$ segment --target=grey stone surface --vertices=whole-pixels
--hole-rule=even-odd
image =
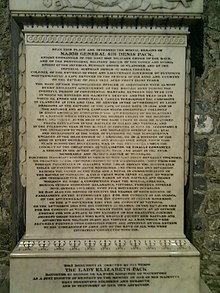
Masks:
[[[194,189],[197,191],[203,191],[207,190],[207,186],[206,177],[200,176],[195,176],[194,179]]]
[[[208,156],[215,157],[219,157],[220,155],[220,135],[217,135],[215,136],[211,138],[210,137],[209,143],[209,147]]]
[[[202,202],[203,203],[205,195],[202,193],[194,193],[193,208],[195,214],[198,213],[201,207]]]
[[[208,287],[202,279],[201,281],[201,293],[212,293],[210,289]]]
[[[220,214],[220,204],[219,200],[220,188],[220,130],[219,122],[220,96],[220,49],[219,45],[220,39],[220,35],[219,31],[220,25],[220,2],[217,0],[206,0],[204,4],[204,37],[203,41],[204,45],[204,71],[202,76],[197,78],[196,87],[195,114],[197,118],[204,118],[199,120],[195,132],[194,152],[195,156],[194,160],[199,163],[194,165],[194,175],[197,177],[194,194],[195,210],[196,214],[193,221],[193,242],[201,253],[201,273],[204,280],[209,286],[213,293],[220,293],[220,282],[218,265],[220,260],[219,222]],[[213,129],[205,127],[205,123],[208,117],[213,118]],[[207,189],[203,187],[206,179]],[[212,131],[203,131],[208,129]]]
[[[192,226],[193,230],[197,231],[201,231],[203,228],[203,224],[201,218],[197,216],[194,216],[193,219],[193,224]]]
[[[204,138],[197,140],[194,142],[194,154],[197,156],[204,156],[206,153],[208,149],[207,139],[206,138],[202,139]]]
[[[205,161],[200,159],[196,159],[195,161],[194,159],[194,173],[197,174],[203,174],[205,171]]]
[[[6,268],[2,268],[0,264],[0,274],[3,275],[3,279],[0,278],[0,292],[3,293],[8,293],[9,291],[9,274],[8,267]]]
[[[220,211],[219,193],[219,190],[215,187],[217,186],[210,186],[209,191],[209,196],[206,200],[205,204],[204,211],[207,215],[219,215]]]
[[[10,292],[9,287],[9,277],[7,277],[7,279],[6,277],[0,286],[0,292],[3,293],[9,293]]]
[[[12,238],[11,231],[11,213],[12,215],[11,204],[11,154],[12,141],[11,108],[10,102],[11,82],[10,59],[10,44],[9,21],[8,1],[0,1],[0,34],[1,38],[0,45],[0,289],[0,293],[5,293],[8,289],[7,285],[9,262],[8,254],[11,249],[11,242]]]
[[[9,281],[9,255],[8,251],[0,250],[0,292],[3,293],[8,292],[8,291],[9,285],[8,287]]]

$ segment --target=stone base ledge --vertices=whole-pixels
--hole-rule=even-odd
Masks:
[[[43,239],[27,239],[23,238],[18,244],[11,255],[11,258],[16,257],[33,257],[31,256],[47,257],[48,255],[57,257],[72,256],[81,257],[106,255],[105,256],[111,255],[111,257],[116,256],[136,256],[140,255],[145,256],[174,256],[178,255],[189,256],[199,256],[199,253],[186,238],[180,239],[115,239]]]
[[[200,267],[200,261],[198,252],[190,247],[180,252],[169,248],[162,248],[160,252],[156,248],[154,252],[144,246],[138,252],[130,250],[126,251],[115,252],[99,250],[99,251],[91,250],[82,252],[71,250],[69,251],[53,249],[53,251],[39,250],[21,249],[17,248],[11,255],[11,281],[10,285],[11,289],[11,293],[21,293],[28,292],[37,293],[43,291],[49,293],[90,293],[94,292],[101,293],[147,293],[167,293],[177,293],[177,288],[179,293],[200,293]]]

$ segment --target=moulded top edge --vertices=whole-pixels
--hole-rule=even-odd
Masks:
[[[72,26],[62,26],[64,27],[56,26],[47,26],[45,31],[45,24],[44,26],[40,26],[24,25],[23,33],[28,34],[46,34],[50,33],[52,35],[61,33],[66,35],[71,34],[77,33],[77,34],[81,33],[89,35],[90,34],[103,34],[107,33],[118,34],[122,34],[122,33],[127,35],[131,34],[142,35],[148,34],[149,35],[165,35],[170,36],[174,34],[175,35],[185,35],[189,34],[188,28],[186,27],[180,27],[182,28],[174,27],[162,27],[164,28],[158,27],[140,27],[136,28],[136,27],[132,28],[124,27],[122,32],[121,27],[110,27],[106,28],[93,26],[94,27],[84,27],[78,26],[78,28],[76,28]]]
[[[89,252],[79,253],[71,251],[72,252],[61,252],[63,253],[48,252],[44,253],[40,252],[15,251],[10,255],[11,259],[18,258],[67,258],[71,257],[78,258],[94,258],[101,257],[99,258],[106,257],[116,258],[119,257],[131,257],[129,258],[136,257],[199,257],[199,255],[198,251],[194,250],[191,251],[187,250],[186,251],[178,252],[167,251],[165,252],[159,251],[151,252],[153,251],[143,252],[132,252],[134,251],[128,252],[120,252],[122,253],[114,252],[108,252],[110,253],[104,252],[98,252],[100,253],[94,252]]]

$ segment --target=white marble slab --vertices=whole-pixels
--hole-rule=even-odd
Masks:
[[[182,35],[120,34],[48,34],[40,33],[26,33],[27,118],[27,226],[26,235],[30,238],[67,238],[73,235],[77,238],[90,237],[115,237],[134,238],[146,236],[157,237],[183,237],[183,217],[184,129],[185,81],[185,58],[186,36]]]
[[[169,293],[184,293],[189,292],[200,293],[199,284],[200,280],[199,275],[199,257],[198,253],[192,246],[187,243],[187,247],[181,251],[164,248],[164,251],[156,251],[152,253],[152,249],[148,249],[140,255],[124,254],[119,257],[115,257],[100,249],[100,256],[96,255],[92,250],[88,253],[83,255],[76,252],[67,252],[60,250],[54,250],[52,253],[44,249],[40,253],[30,249],[24,248],[17,248],[11,257],[11,293],[18,293],[31,292],[36,293],[42,290],[48,293],[80,292],[84,293],[99,292],[127,292],[131,293],[138,292],[142,293],[146,292]]]
[[[32,239],[24,238],[19,243],[13,253],[13,256],[22,257],[20,256],[32,257],[36,257],[37,253],[39,257],[44,257],[44,254],[54,256],[54,255],[66,257],[71,257],[88,256],[86,257],[97,256],[99,257],[103,255],[113,257],[126,256],[168,256],[172,255],[185,256],[198,256],[199,254],[187,239],[136,239],[123,239],[119,238],[115,239],[90,239],[86,238],[82,239],[44,239],[46,240],[38,239]]]

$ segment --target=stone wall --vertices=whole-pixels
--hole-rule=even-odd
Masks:
[[[201,253],[201,272],[203,277],[214,293],[220,293],[220,274],[219,270],[220,256],[220,202],[219,198],[220,194],[220,123],[219,119],[220,103],[220,19],[220,4],[219,0],[205,0],[204,27],[204,71],[202,76],[196,76],[195,127],[194,158],[194,201],[192,241]],[[12,128],[10,98],[12,73],[10,61],[11,59],[11,48],[9,24],[8,0],[0,0],[0,34],[1,38],[0,43],[0,293],[8,292],[7,283],[3,280],[7,279],[9,262],[8,257],[9,252],[12,248],[14,242],[14,238],[12,218],[12,154],[11,150],[12,142]]]
[[[11,211],[12,213],[11,204],[12,194],[11,190],[12,180],[12,150],[11,152],[12,144],[12,130],[11,107],[10,103],[11,83],[11,67],[10,62],[11,58],[10,53],[10,43],[9,20],[8,4],[7,1],[0,0],[0,292],[4,292],[7,288],[7,284],[4,280],[8,278],[9,258],[9,252],[12,248],[13,237],[12,236],[12,218]]]
[[[201,253],[201,270],[203,278],[210,287],[213,293],[219,293],[220,291],[220,192],[220,122],[219,118],[220,108],[220,4],[219,0],[206,0],[204,4],[204,71],[201,77],[197,77],[196,82],[195,119],[194,163],[194,207],[193,230],[193,242]]]

